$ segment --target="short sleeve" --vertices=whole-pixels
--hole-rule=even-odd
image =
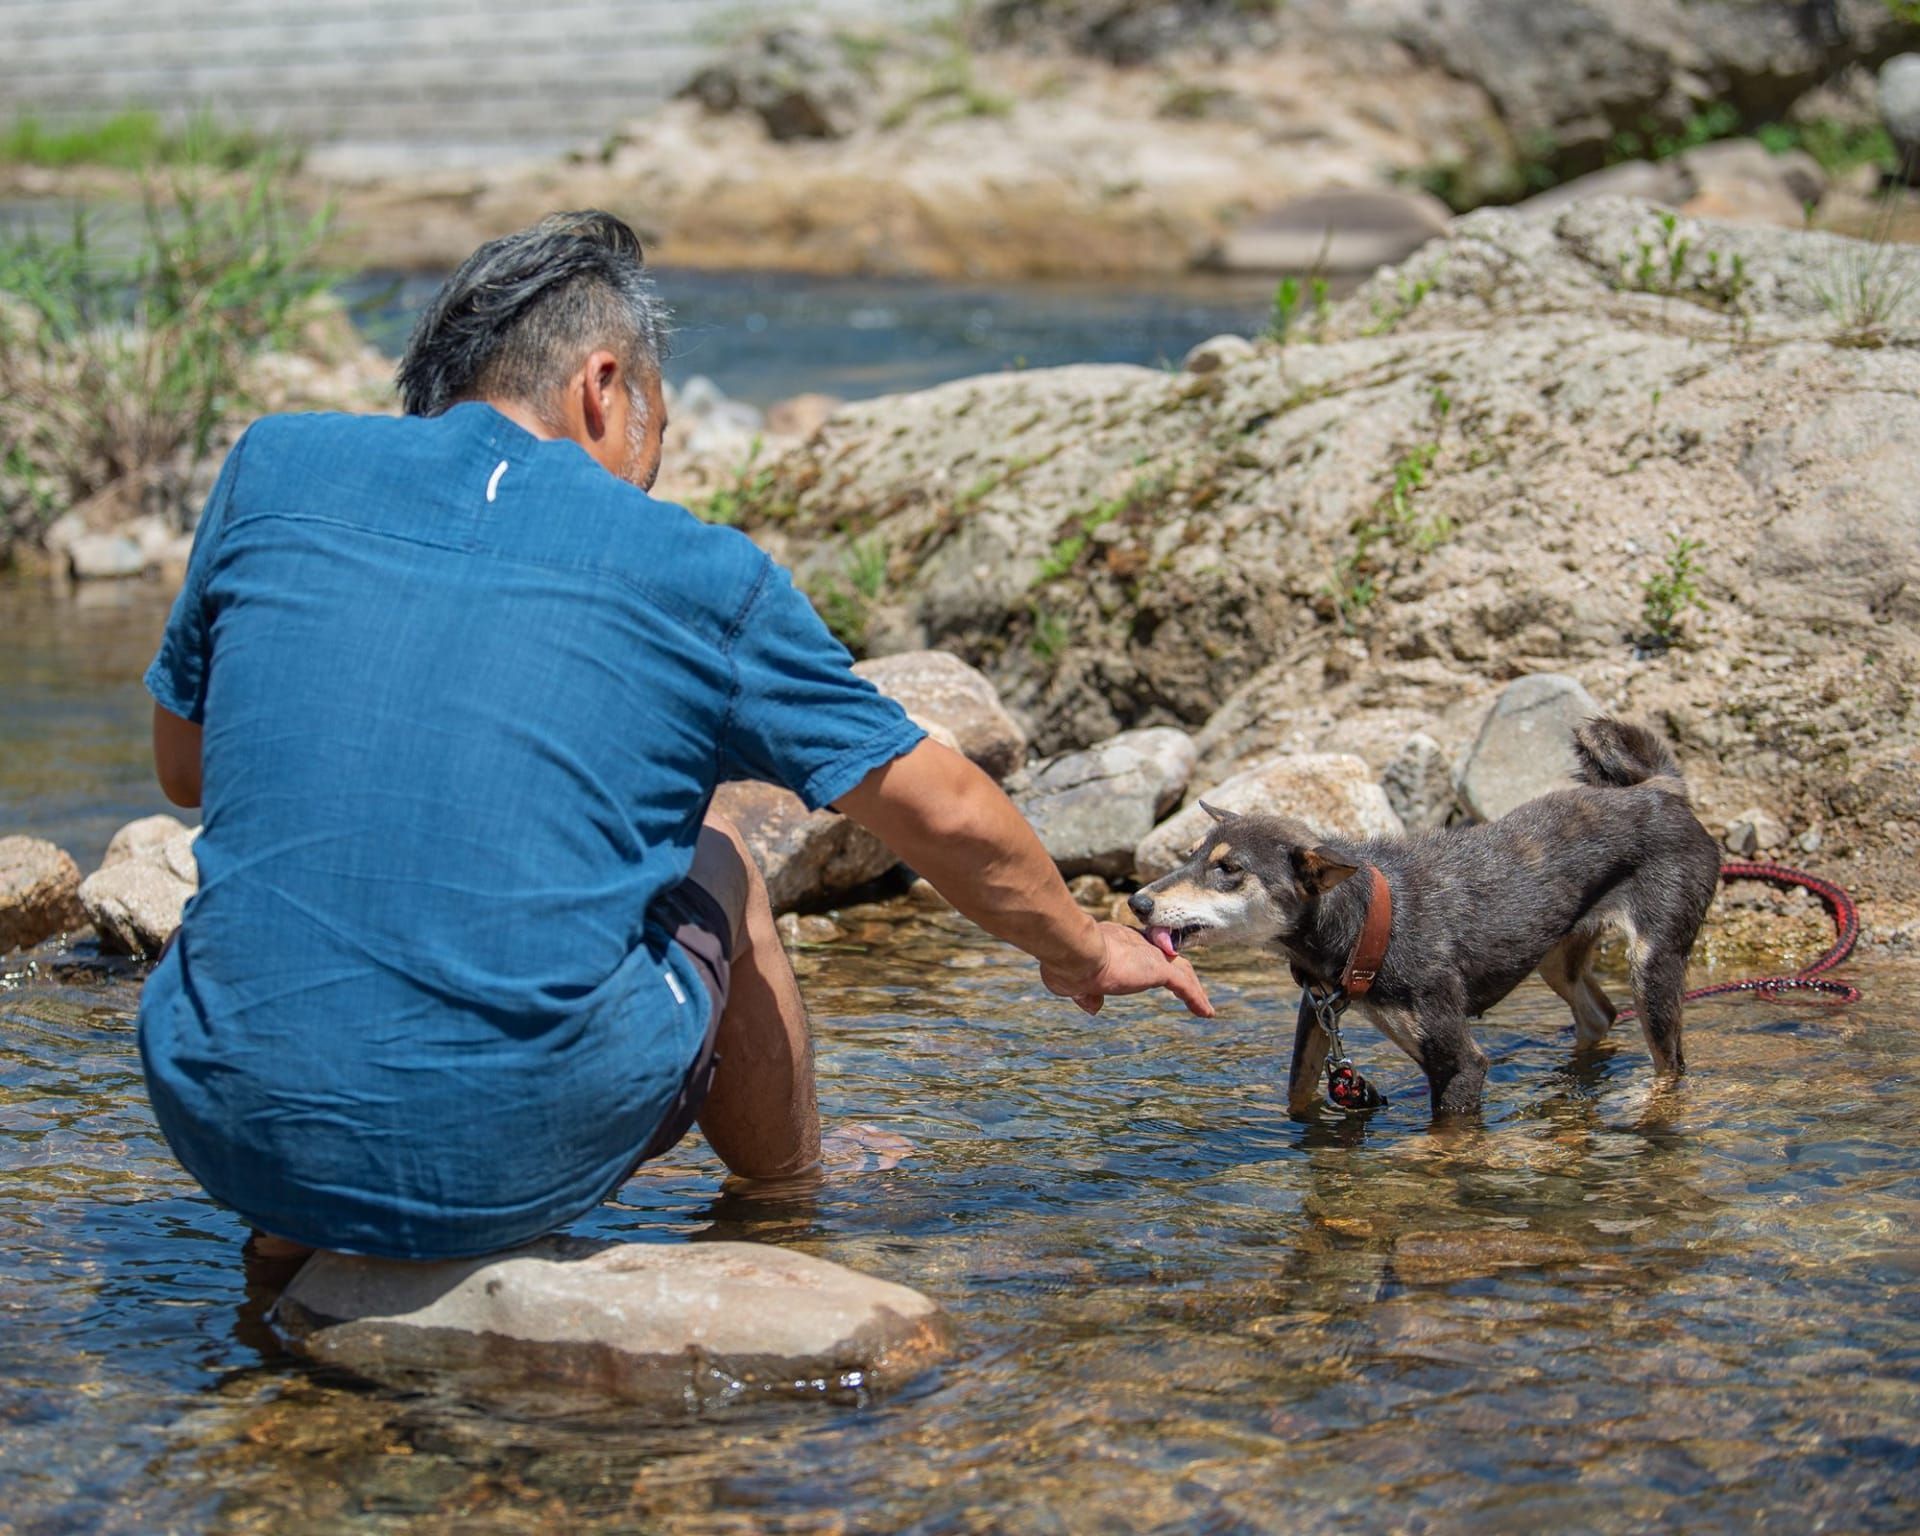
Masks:
[[[721,744],[723,776],[758,778],[786,786],[814,810],[831,803],[858,785],[874,769],[910,751],[926,736],[899,705],[852,671],[852,659],[783,570],[770,562],[744,615],[733,650],[738,686]]]
[[[230,452],[203,509],[197,528],[184,583],[171,609],[159,651],[143,678],[149,694],[166,710],[191,722],[202,723],[211,657],[211,614],[207,592],[246,440],[244,436]]]

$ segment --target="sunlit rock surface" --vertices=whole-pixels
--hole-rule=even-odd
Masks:
[[[1278,758],[1202,791],[1197,800],[1143,839],[1135,855],[1140,879],[1153,880],[1175,868],[1212,823],[1202,804],[1237,814],[1267,814],[1294,818],[1322,836],[1347,838],[1394,837],[1405,829],[1362,759],[1338,754],[1303,754]]]
[[[1537,796],[1570,787],[1574,781],[1573,732],[1581,723],[1603,713],[1599,705],[1576,679],[1554,674],[1538,674],[1519,679],[1502,691],[1458,773],[1458,791],[1463,806],[1478,819],[1492,821]]]
[[[48,937],[78,927],[86,919],[78,895],[81,883],[80,873],[72,858],[51,842],[23,836],[0,838],[0,953],[37,944]]]
[[[553,1238],[489,1259],[416,1265],[324,1253],[307,1262],[283,1293],[274,1316],[284,1335],[307,1357],[384,1383],[417,1386],[433,1381],[476,1396],[609,1398],[665,1409],[696,1411],[750,1395],[857,1399],[897,1386],[947,1355],[953,1328],[936,1303],[917,1292],[796,1251],[750,1243],[627,1244]]]

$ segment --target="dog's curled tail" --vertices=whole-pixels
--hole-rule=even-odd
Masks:
[[[1666,741],[1646,727],[1605,717],[1596,717],[1583,722],[1574,732],[1575,778],[1588,786],[1625,788],[1643,784],[1685,797],[1686,789],[1678,761]]]

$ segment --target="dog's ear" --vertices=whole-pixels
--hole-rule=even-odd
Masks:
[[[1198,802],[1201,809],[1216,823],[1223,823],[1231,819],[1234,813],[1217,808],[1202,800]]]
[[[1295,848],[1291,856],[1294,871],[1302,887],[1312,894],[1325,894],[1356,873],[1358,868],[1324,847],[1315,849]]]

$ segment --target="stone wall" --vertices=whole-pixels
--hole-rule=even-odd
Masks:
[[[0,117],[29,112],[49,120],[96,116],[139,104],[177,116],[204,106],[229,119],[322,142],[401,146],[424,151],[520,144],[536,149],[600,136],[669,94],[711,50],[756,21],[797,13],[899,21],[940,12],[935,0],[609,0],[312,0],[297,6],[282,0],[0,0]]]

